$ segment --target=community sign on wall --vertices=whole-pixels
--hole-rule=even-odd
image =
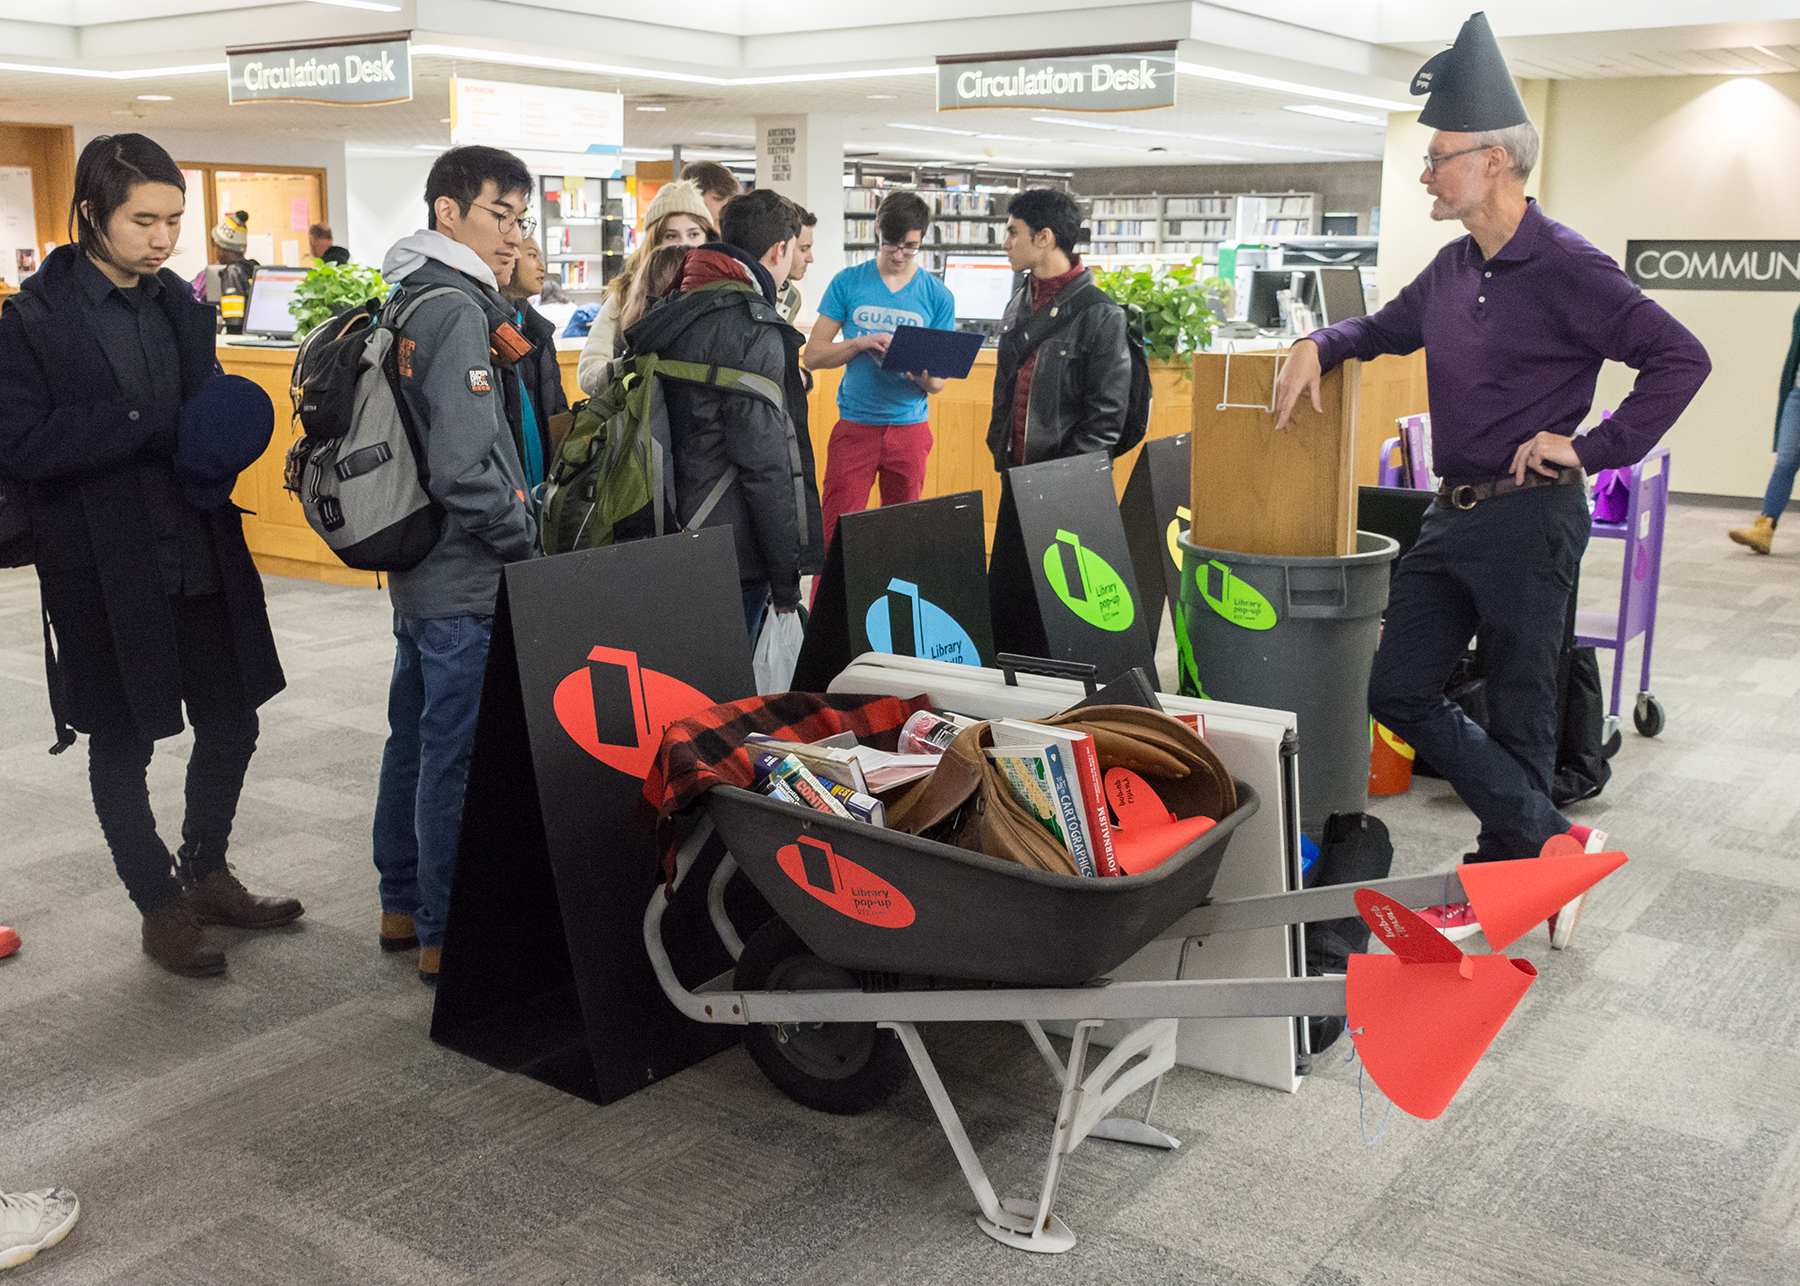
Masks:
[[[1624,267],[1633,281],[1643,290],[1770,291],[1800,291],[1800,241],[1754,240],[1629,240]]]

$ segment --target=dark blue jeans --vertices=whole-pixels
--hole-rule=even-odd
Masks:
[[[383,912],[413,915],[421,946],[442,946],[458,842],[465,784],[479,707],[491,632],[491,617],[407,618],[395,614],[397,649],[389,696],[390,735],[384,749],[373,828],[373,858],[380,875],[380,895]]]
[[[1535,858],[1545,840],[1569,827],[1549,798],[1558,742],[1557,681],[1569,600],[1591,529],[1584,487],[1558,484],[1509,493],[1462,511],[1434,504],[1425,516],[1419,539],[1397,566],[1369,689],[1369,708],[1376,718],[1408,742],[1448,781],[1482,824],[1475,861]],[[1452,670],[1479,629],[1490,725],[1485,732],[1443,695]]]
[[[1761,514],[1777,520],[1782,516],[1792,495],[1796,476],[1800,471],[1800,386],[1790,392],[1782,407],[1778,423],[1777,458],[1766,492]]]

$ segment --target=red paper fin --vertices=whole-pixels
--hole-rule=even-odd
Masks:
[[[1104,775],[1106,797],[1120,830],[1131,830],[1165,826],[1176,820],[1156,792],[1141,776],[1123,767],[1112,767]]]
[[[1543,856],[1533,859],[1464,864],[1457,868],[1465,895],[1480,922],[1488,942],[1495,951],[1502,950],[1628,861],[1623,852],[1583,853],[1577,840],[1567,836],[1555,836],[1544,845]]]
[[[1414,912],[1385,895],[1369,889],[1358,889],[1353,896],[1359,913],[1375,934],[1394,954],[1406,963],[1458,963],[1463,957],[1463,952]]]
[[[1187,847],[1216,824],[1212,818],[1194,817],[1156,826],[1114,830],[1114,838],[1116,855],[1122,874],[1133,875],[1153,868]]]
[[[1578,855],[1586,852],[1583,843],[1572,835],[1564,832],[1552,836],[1545,842],[1540,851],[1539,857],[1548,857]]]
[[[1369,1075],[1394,1104],[1415,1117],[1433,1120],[1442,1114],[1537,975],[1530,963],[1499,955],[1463,956],[1458,963],[1408,964],[1398,957],[1351,955],[1346,978],[1347,1025]]]

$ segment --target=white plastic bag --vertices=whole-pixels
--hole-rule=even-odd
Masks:
[[[799,611],[781,613],[771,608],[765,618],[753,655],[753,669],[758,695],[784,693],[790,690],[793,675],[804,640],[804,629]]]

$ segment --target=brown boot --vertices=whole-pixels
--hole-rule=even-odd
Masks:
[[[226,972],[226,959],[221,951],[203,946],[200,922],[186,895],[143,916],[142,949],[167,970],[178,975],[190,977],[214,976]]]
[[[418,965],[419,976],[422,981],[434,987],[437,983],[441,964],[441,947],[422,947],[419,952]]]
[[[1748,547],[1758,554],[1767,555],[1771,553],[1772,541],[1776,528],[1776,520],[1766,516],[1759,515],[1750,529],[1731,529],[1728,533],[1729,538],[1736,543]]]
[[[299,900],[291,898],[263,897],[249,893],[228,868],[222,868],[196,879],[186,872],[181,872],[181,879],[194,913],[200,924],[219,924],[242,929],[266,929],[288,924],[303,915],[303,907]]]
[[[379,945],[383,952],[397,952],[419,946],[413,915],[382,912],[379,933]]]

